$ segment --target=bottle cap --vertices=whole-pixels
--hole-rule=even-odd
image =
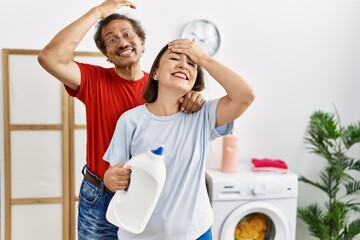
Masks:
[[[162,155],[163,149],[163,148],[161,145],[160,147],[154,150],[150,150],[155,154],[158,155]]]

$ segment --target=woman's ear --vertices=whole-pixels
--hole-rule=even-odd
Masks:
[[[159,80],[159,77],[157,71],[155,71],[153,77],[151,77],[155,80]]]

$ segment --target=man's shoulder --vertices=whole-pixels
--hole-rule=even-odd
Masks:
[[[76,64],[81,68],[96,69],[108,71],[109,69],[113,69],[113,67],[107,67],[99,65],[91,64],[92,63],[87,63],[75,61]]]

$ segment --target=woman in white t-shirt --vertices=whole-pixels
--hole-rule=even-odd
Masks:
[[[213,216],[206,189],[205,182],[206,157],[208,142],[217,137],[225,135],[231,132],[234,120],[240,116],[254,100],[254,93],[249,84],[240,76],[205,53],[195,41],[179,39],[168,43],[159,53],[154,62],[149,74],[150,78],[143,94],[144,98],[147,103],[126,112],[119,118],[113,137],[104,157],[112,166],[122,162],[127,162],[131,157],[162,145],[166,146],[164,150],[166,170],[166,180],[160,197],[152,215],[144,231],[138,235],[119,229],[118,234],[119,239],[131,239],[178,240],[211,239],[211,228]],[[204,87],[204,75],[202,69],[206,70],[225,90],[227,94],[219,99],[207,101],[199,111],[189,114],[181,111],[178,99],[190,90],[202,91]]]

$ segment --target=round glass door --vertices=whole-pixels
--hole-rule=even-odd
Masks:
[[[271,218],[264,214],[259,212],[255,212],[247,215],[242,218],[237,224],[234,231],[234,240],[248,240],[250,239],[255,240],[273,240],[275,236],[275,227],[273,222]]]
[[[290,230],[286,219],[279,209],[269,203],[261,202],[251,202],[240,206],[233,211],[226,219],[221,229],[221,240],[229,239],[240,240],[286,240],[290,239]]]

